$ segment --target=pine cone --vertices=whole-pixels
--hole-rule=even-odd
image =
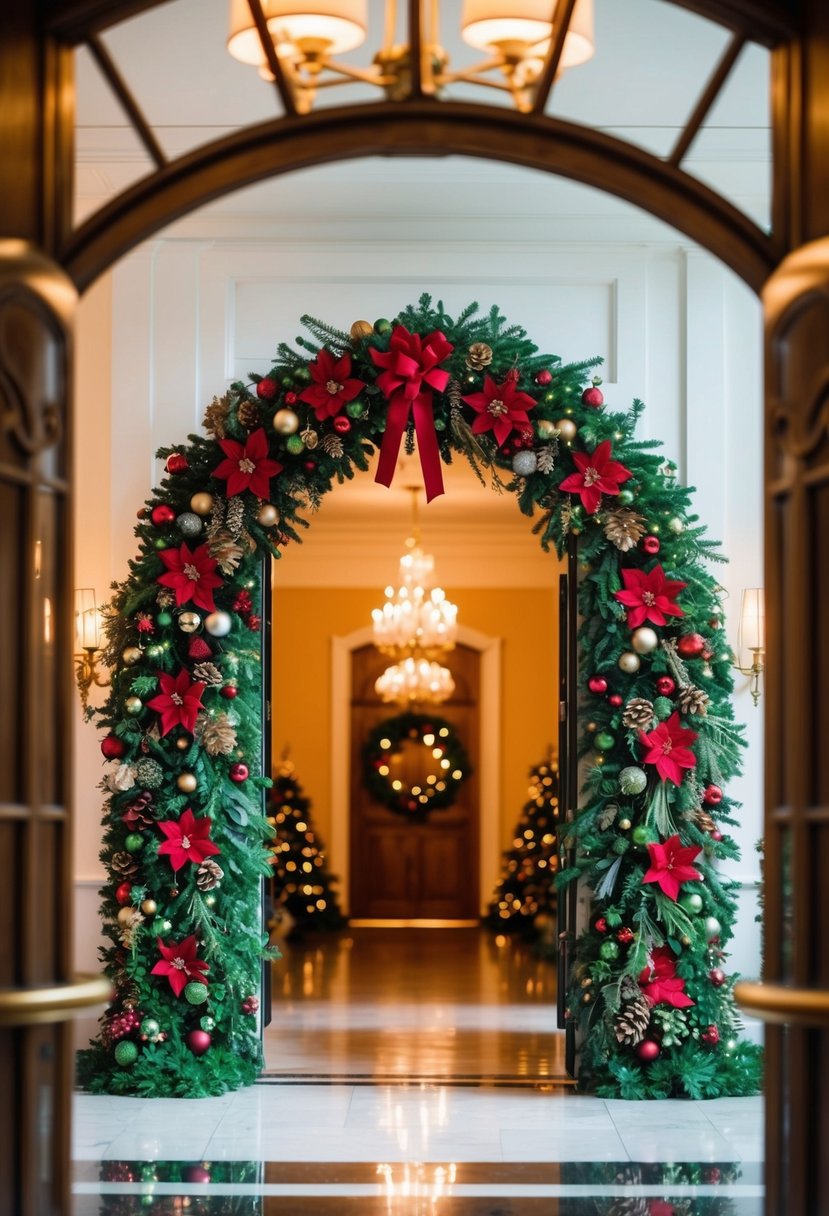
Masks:
[[[604,525],[604,531],[609,541],[622,551],[626,552],[633,548],[646,532],[646,522],[643,516],[634,511],[624,508],[618,508],[607,514]]]
[[[225,424],[229,413],[230,398],[226,395],[221,397],[214,396],[213,400],[206,410],[202,425],[208,434],[212,434],[218,439],[226,438],[226,428]]]
[[[224,873],[220,866],[214,861],[208,858],[199,866],[196,875],[196,880],[197,886],[200,891],[208,891],[217,887],[224,875]]]
[[[710,832],[716,829],[716,824],[713,818],[707,811],[700,807],[693,814],[692,818],[697,827],[703,832]]]
[[[216,665],[211,662],[202,662],[195,665],[193,669],[193,675],[196,681],[200,681],[209,686],[216,686],[224,683],[224,677]]]
[[[226,574],[232,574],[238,566],[244,554],[244,549],[233,537],[227,529],[221,529],[208,542],[210,555],[215,559],[220,570]]]
[[[196,724],[196,736],[210,756],[228,755],[235,749],[237,742],[236,732],[227,715],[222,712],[213,717],[203,714],[199,715]]]
[[[213,505],[211,511],[210,522],[207,526],[206,531],[208,538],[212,538],[220,531],[224,529],[225,516],[226,510],[226,500],[220,495],[215,495]]]
[[[261,426],[262,421],[259,407],[256,403],[249,399],[245,398],[239,405],[237,411],[237,417],[239,422],[247,431],[251,432]]]
[[[319,440],[319,434],[309,426],[308,426],[300,432],[300,436],[307,450],[314,450],[318,446]]]
[[[453,416],[460,411],[462,400],[462,387],[456,379],[452,378],[448,383],[446,391],[446,395],[450,405],[450,409]]]
[[[481,342],[471,344],[466,357],[466,366],[472,370],[480,371],[491,364],[493,356],[493,352],[490,346]]]
[[[678,691],[677,700],[680,711],[685,714],[705,715],[710,701],[709,695],[702,690],[692,685],[682,685]]]
[[[225,521],[225,526],[227,530],[233,538],[237,538],[241,532],[244,524],[244,503],[241,496],[234,496],[227,506]]]
[[[632,729],[646,729],[650,727],[655,717],[653,704],[645,698],[633,698],[625,705],[622,716],[623,725]]]
[[[333,459],[338,459],[342,457],[344,450],[343,444],[340,438],[335,434],[328,434],[323,437],[321,445],[324,452]]]
[[[139,868],[138,863],[130,853],[124,852],[117,852],[111,857],[110,866],[113,871],[125,878],[130,877],[137,873]]]
[[[614,1019],[614,1030],[617,1041],[622,1045],[634,1047],[644,1039],[650,1022],[650,1007],[646,998],[637,988],[635,992],[631,987],[626,990],[630,993],[629,999],[625,999]]]
[[[555,466],[556,451],[554,444],[544,444],[536,451],[537,461],[537,468],[539,472],[546,474],[552,472]]]
[[[173,593],[165,589],[160,589],[156,595],[156,601],[160,609],[165,609],[174,606],[176,602],[176,598]]]

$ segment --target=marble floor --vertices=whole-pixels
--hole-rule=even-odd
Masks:
[[[188,1102],[76,1095],[73,1151],[75,1216],[186,1213],[190,1216],[285,1216],[335,1213],[395,1216],[684,1216],[762,1216],[762,1102],[757,1098],[696,1102],[629,1103],[576,1095],[563,1074],[560,1033],[555,1030],[553,970],[520,947],[475,931],[357,929],[318,943],[285,946],[285,958],[274,968],[273,1021],[265,1033],[267,1072],[255,1086],[235,1094]]]

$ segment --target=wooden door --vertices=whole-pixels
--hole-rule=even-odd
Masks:
[[[479,786],[476,774],[479,727],[479,654],[465,646],[457,647],[448,660],[457,687],[451,699],[439,707],[436,714],[453,724],[468,754],[474,775],[459,787],[457,800],[451,808],[435,811],[422,821],[406,819],[376,801],[363,784],[363,748],[369,732],[383,720],[397,715],[399,708],[382,704],[374,691],[374,682],[390,661],[369,645],[352,653],[350,867],[350,916],[371,919],[471,919],[479,916],[478,858],[479,844]]]

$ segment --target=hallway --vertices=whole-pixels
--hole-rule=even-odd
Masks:
[[[284,959],[273,967],[273,1020],[265,1035],[267,1072],[255,1086],[235,1094],[190,1102],[76,1095],[73,1156],[75,1216],[129,1216],[133,1213],[268,1216],[382,1212],[389,1216],[680,1216],[759,1216],[762,1208],[762,1100],[631,1103],[575,1095],[563,1074],[562,1036],[555,1031],[554,970],[517,943],[473,929],[352,929],[328,938],[284,945]]]

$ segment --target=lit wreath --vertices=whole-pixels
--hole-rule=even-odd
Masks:
[[[365,786],[376,800],[393,812],[410,817],[424,816],[432,811],[446,809],[454,805],[459,787],[472,774],[468,756],[452,724],[436,716],[407,712],[378,723],[370,735],[363,749]],[[431,749],[436,768],[425,777],[424,784],[406,788],[399,780],[392,780],[389,761],[405,740],[411,740]]]

